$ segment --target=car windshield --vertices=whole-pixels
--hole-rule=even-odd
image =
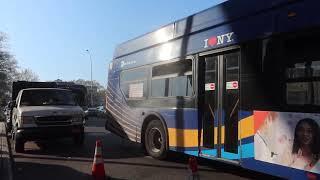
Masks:
[[[36,106],[55,105],[72,105],[70,106],[76,105],[75,99],[74,96],[71,91],[64,90],[50,89],[44,89],[42,90],[25,90],[22,95],[20,105],[23,106]]]

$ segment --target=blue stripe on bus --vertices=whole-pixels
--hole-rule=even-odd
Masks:
[[[249,143],[251,144],[246,144],[241,146],[242,156],[242,158],[247,158],[254,157],[254,143]]]
[[[198,151],[198,147],[179,147],[169,146],[170,150],[175,151],[181,152],[190,151]],[[245,138],[241,140],[241,142],[242,146],[249,145],[247,144],[252,144],[254,141],[254,136],[250,136],[252,137]],[[214,145],[214,148],[210,149],[209,148],[205,149],[202,149],[202,153],[204,151],[213,150],[211,149],[216,149],[217,147],[217,145]],[[224,146],[224,144],[222,144],[222,149]],[[243,150],[244,152],[244,149]]]
[[[242,150],[242,158],[247,158],[254,157],[254,144],[252,143],[248,144],[247,144],[240,146],[242,147],[238,147],[238,152],[241,152]],[[224,149],[222,149],[221,156],[227,159],[239,159],[239,154],[230,153],[228,152],[224,152]],[[217,150],[215,149],[211,150],[202,150],[202,153],[207,154],[212,156],[216,156],[217,152]]]
[[[254,136],[251,136],[243,139],[241,139],[241,143],[242,145],[252,143],[254,142]]]
[[[196,109],[184,109],[182,112],[181,110],[183,119],[176,119],[177,114],[177,110],[175,109],[169,109],[171,110],[165,109],[167,110],[159,110],[159,112],[165,121],[167,125],[168,128],[187,129],[198,129],[198,120],[197,122],[198,116],[198,110]]]
[[[250,158],[254,157],[254,144],[252,143],[248,144],[246,144],[241,146],[241,147],[242,148],[238,147],[238,152],[242,151],[242,158]],[[170,150],[181,152],[191,155],[196,156],[198,156],[198,148],[193,149],[191,148],[176,148],[170,147]],[[239,159],[239,154],[235,154],[226,152],[225,153],[223,148],[222,150],[222,157],[228,159],[234,160]],[[202,150],[201,152],[204,154],[206,154],[212,156],[216,156],[217,154],[217,150],[215,149],[210,149],[206,150]],[[202,156],[205,158],[210,158],[208,157]]]
[[[194,156],[198,156],[198,151],[184,151],[185,154],[188,154]]]
[[[248,117],[253,115],[253,111],[246,111],[240,110],[239,113],[239,118],[240,120]]]

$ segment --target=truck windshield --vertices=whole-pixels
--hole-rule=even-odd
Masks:
[[[76,105],[75,99],[74,96],[71,91],[64,90],[50,89],[37,90],[39,89],[35,90],[24,90],[22,94],[20,105],[21,106],[36,106],[55,105],[72,105],[70,106]]]

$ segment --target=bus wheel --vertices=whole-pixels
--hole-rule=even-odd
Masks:
[[[149,155],[157,159],[163,159],[166,157],[167,153],[167,145],[166,147],[167,140],[166,136],[167,137],[165,133],[164,128],[159,120],[152,120],[147,126],[145,133],[145,148]]]

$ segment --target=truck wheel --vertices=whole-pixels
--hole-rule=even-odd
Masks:
[[[15,138],[14,143],[14,149],[16,153],[23,153],[24,151],[24,142],[22,140],[18,139]]]
[[[24,142],[21,138],[17,138],[17,127],[15,126],[13,126],[12,131],[11,130],[12,134],[11,137],[14,144],[14,148],[15,152],[19,153],[23,153],[24,151]]]
[[[163,159],[166,157],[167,153],[167,137],[163,126],[159,120],[152,120],[147,126],[144,136],[145,136],[145,140],[144,145],[145,143],[145,148],[148,154],[154,158],[159,159]]]
[[[84,144],[84,132],[74,135],[73,140],[75,145],[79,145],[80,146]]]

